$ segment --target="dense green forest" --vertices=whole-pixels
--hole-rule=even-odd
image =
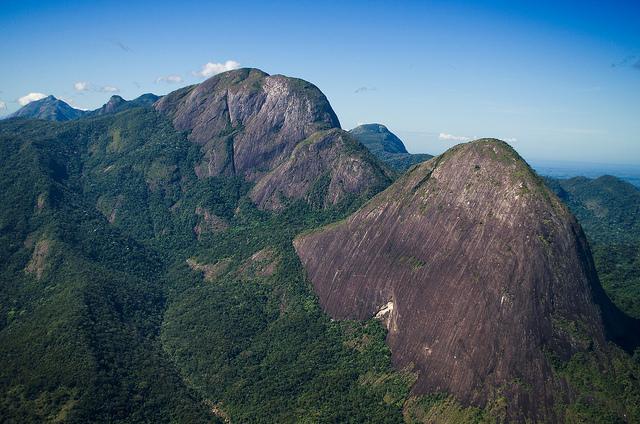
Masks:
[[[631,184],[611,176],[605,176],[595,179],[580,177],[564,180],[547,179],[548,184],[569,207],[582,225],[589,240],[600,279],[607,293],[618,306],[629,315],[640,319],[640,190]]]
[[[139,108],[112,115],[62,123],[13,119],[0,123],[0,307],[0,409],[3,422],[225,422],[483,422],[500,422],[507,406],[498,402],[483,409],[464,407],[443,393],[417,398],[409,394],[415,375],[392,368],[383,326],[378,322],[331,321],[322,311],[290,242],[298,233],[342,219],[368,199],[350,197],[337,206],[323,209],[313,201],[314,193],[274,214],[258,210],[248,198],[250,184],[235,177],[196,178],[193,165],[200,160],[200,148],[174,129],[168,120],[151,110]],[[614,360],[601,361],[596,352],[557,364],[557,372],[565,376],[578,395],[562,412],[572,422],[640,422],[640,360],[610,345]],[[616,301],[631,314],[638,312],[638,245],[616,237],[593,236],[599,230],[565,197],[589,233],[603,281]],[[635,259],[626,269],[626,250],[635,248]],[[636,227],[621,227],[621,232],[639,234]],[[621,253],[606,247],[619,242]]]
[[[0,127],[0,143],[2,202],[0,221],[2,274],[0,325],[0,354],[3,359],[0,381],[2,415],[8,422],[39,422],[43,421],[210,422],[228,414],[241,421],[364,421],[399,422],[411,375],[392,372],[382,327],[377,323],[331,322],[320,310],[291,245],[291,238],[299,231],[341,218],[365,199],[351,199],[333,210],[321,210],[300,201],[278,216],[258,211],[247,198],[248,184],[233,178],[197,179],[192,168],[199,150],[154,111],[139,109],[117,115],[62,124],[35,121],[6,121]],[[195,262],[205,267],[223,261],[226,267],[217,280],[205,279]],[[216,217],[229,230],[216,233],[198,210]],[[267,249],[266,258],[251,259],[256,252]],[[271,262],[267,272],[260,271],[264,261]]]

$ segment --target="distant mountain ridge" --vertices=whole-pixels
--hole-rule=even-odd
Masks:
[[[99,116],[107,114],[116,113],[136,107],[150,107],[161,97],[151,93],[146,93],[132,100],[128,101],[117,95],[112,96],[106,104],[95,110],[87,112],[85,116]]]
[[[85,115],[86,112],[82,110],[73,108],[65,102],[51,95],[50,95],[42,99],[31,102],[5,118],[25,118],[40,119],[54,121],[65,121],[77,119]]]
[[[371,151],[374,155],[394,169],[399,171],[403,171],[416,164],[431,159],[434,155],[426,154],[412,154],[407,151],[403,142],[385,126],[376,123],[370,124],[363,124],[356,127],[348,132]]]
[[[597,163],[553,160],[532,160],[530,162],[533,168],[542,176],[556,179],[567,180],[577,177],[585,177],[591,179],[596,179],[602,176],[612,176],[633,184],[636,188],[640,189],[640,166],[636,165],[626,164]]]
[[[128,101],[117,95],[112,96],[108,102],[100,108],[90,111],[74,108],[64,101],[50,95],[45,98],[31,102],[12,114],[8,115],[3,119],[19,118],[38,119],[62,122],[88,117],[101,116],[107,114],[111,114],[137,107],[150,107],[161,97],[151,93],[146,93],[132,100]]]

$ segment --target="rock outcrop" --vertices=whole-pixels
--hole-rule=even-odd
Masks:
[[[584,234],[573,216],[528,166],[506,143],[489,138],[454,147],[440,156],[416,166],[345,221],[297,238],[294,244],[324,309],[335,319],[362,319],[378,316],[386,322],[393,361],[398,368],[411,368],[419,373],[414,393],[449,392],[465,403],[481,406],[505,398],[511,420],[558,420],[555,407],[572,397],[564,381],[554,371],[552,363],[605,344],[605,336],[596,297],[601,290]]]
[[[177,90],[160,99],[155,105],[157,110],[171,117],[176,129],[188,132],[190,141],[201,145],[202,158],[195,167],[196,174],[201,178],[212,176],[240,176],[256,184],[251,195],[260,208],[275,210],[282,208],[287,199],[310,198],[309,190],[323,184],[328,187],[319,203],[326,206],[336,204],[348,195],[360,195],[387,185],[390,181],[384,168],[341,129],[339,122],[327,99],[317,87],[303,80],[277,75],[271,76],[257,69],[239,69],[217,75],[200,84]]]
[[[346,132],[338,129],[317,132],[296,146],[290,157],[260,179],[251,191],[251,199],[263,209],[276,210],[282,209],[286,200],[304,198],[311,203],[323,207],[338,204],[352,194],[372,194],[383,189],[391,182],[389,174],[375,163],[374,159],[369,152]]]
[[[49,239],[42,239],[37,242],[33,251],[32,256],[25,269],[25,272],[34,276],[37,280],[41,280],[48,266],[48,262],[52,243]]]
[[[177,130],[190,131],[189,139],[203,146],[204,158],[197,171],[200,176],[225,175],[242,175],[251,180],[255,180],[288,158],[297,144],[319,130],[339,127],[339,122],[328,101],[318,88],[304,81],[279,75],[271,76],[257,69],[241,69],[217,75],[200,84],[172,92],[157,102],[156,109],[172,117]]]

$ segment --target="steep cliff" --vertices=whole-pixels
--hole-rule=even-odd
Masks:
[[[271,76],[257,69],[241,69],[217,75],[198,85],[183,88],[167,95],[156,103],[157,110],[171,117],[176,129],[188,132],[190,140],[201,145],[202,157],[194,169],[200,178],[222,175],[228,176],[237,175],[256,183],[251,198],[261,207],[267,209],[281,209],[286,199],[310,199],[312,189],[322,192],[323,198],[315,202],[324,205],[335,204],[348,195],[359,195],[383,188],[390,182],[387,173],[374,157],[368,154],[345,132],[339,129],[340,124],[328,101],[318,88],[305,81],[280,75]]]
[[[529,167],[505,142],[486,139],[454,147],[440,156],[415,167],[345,221],[297,238],[294,244],[324,309],[335,319],[365,319],[376,316],[384,320],[389,330],[387,338],[396,367],[416,370],[419,374],[414,393],[449,392],[467,404],[481,405],[506,399],[511,419],[558,420],[556,406],[572,398],[565,382],[554,371],[552,363],[570,358],[575,352],[591,350],[605,343],[604,331],[595,297],[601,290],[587,243],[580,226],[556,196],[549,191]]]
[[[389,173],[378,165],[371,154],[345,131],[336,128],[315,133],[304,141],[298,144],[289,158],[258,181],[250,194],[255,203],[265,209],[281,209],[287,199],[305,198],[315,205],[324,207],[337,204],[352,194],[372,194],[385,188],[391,181]]]
[[[304,81],[279,75],[271,76],[257,69],[241,69],[217,75],[200,84],[175,91],[161,99],[156,105],[156,109],[171,116],[176,129],[190,131],[189,139],[203,146],[204,157],[197,170],[200,176],[239,174],[254,180],[278,165],[290,155],[296,144],[319,130],[339,127],[339,122],[324,95],[313,85]]]

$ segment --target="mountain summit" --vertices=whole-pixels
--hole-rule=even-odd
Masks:
[[[378,158],[396,170],[403,171],[415,164],[421,162],[431,159],[434,156],[427,154],[414,154],[408,153],[404,144],[401,140],[384,125],[374,123],[372,124],[363,124],[356,127],[349,131],[349,133],[372,152]]]
[[[507,399],[511,420],[558,420],[555,407],[572,397],[562,378],[554,372],[554,360],[567,360],[576,352],[588,351],[605,344],[604,328],[595,299],[601,289],[583,231],[567,209],[508,144],[490,138],[454,147],[440,156],[417,166],[343,222],[297,238],[294,244],[324,308],[333,318],[361,320],[376,316],[384,320],[389,330],[387,339],[397,368],[412,368],[419,374],[414,393],[449,392],[465,403],[482,406]]]
[[[28,118],[58,121],[66,121],[76,119],[84,115],[84,111],[72,107],[65,102],[49,94],[46,98],[31,102],[21,108],[6,118]]]
[[[6,118],[18,118],[37,119],[53,121],[67,121],[74,120],[85,117],[92,117],[113,114],[137,107],[151,107],[160,97],[150,93],[146,93],[132,100],[128,101],[118,95],[113,95],[108,102],[99,108],[91,111],[87,111],[73,108],[65,102],[51,95],[43,99],[29,103]]]
[[[393,154],[407,154],[408,152],[402,141],[385,126],[377,123],[371,124],[362,124],[350,130],[350,133],[361,138],[361,142],[373,152],[381,152]]]
[[[88,113],[87,116],[99,116],[109,114],[113,114],[137,107],[151,107],[160,97],[151,93],[147,93],[128,101],[118,95],[114,95],[101,107]]]
[[[317,87],[302,80],[279,75],[271,76],[257,69],[244,68],[219,74],[198,85],[190,86],[170,93],[157,103],[156,109],[172,117],[176,129],[190,131],[189,139],[203,146],[204,160],[197,169],[200,176],[241,174],[253,181],[260,175],[271,169],[289,156],[298,142],[307,138],[316,131],[340,127],[339,121],[326,98]]]
[[[240,176],[256,184],[251,193],[252,199],[261,207],[267,209],[281,209],[286,201],[309,197],[312,190],[321,197],[322,205],[335,204],[352,195],[360,195],[373,189],[377,191],[389,183],[389,177],[374,158],[348,133],[342,130],[337,117],[323,93],[314,85],[305,81],[280,75],[270,75],[258,69],[245,68],[219,74],[198,85],[186,87],[168,94],[155,104],[156,109],[171,118],[176,129],[188,132],[191,141],[201,146],[202,158],[195,168],[196,174],[201,178],[213,176]]]

